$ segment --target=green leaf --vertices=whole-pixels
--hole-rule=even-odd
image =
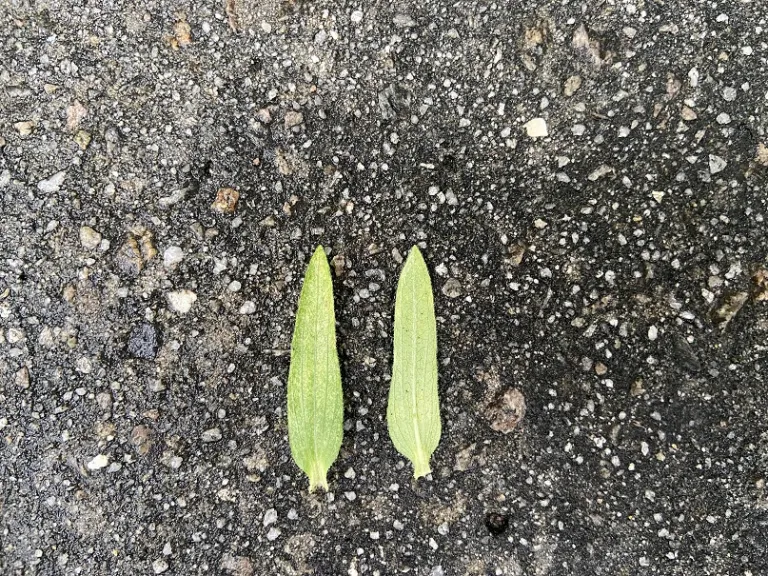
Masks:
[[[305,277],[299,301],[291,349],[291,359],[288,382],[288,429],[291,452],[294,460],[309,478],[310,493],[317,487],[328,489],[327,472],[337,457],[340,449],[343,431],[343,400],[339,362],[336,347],[333,289],[329,265],[322,246],[318,246],[311,259]]]
[[[414,469],[414,477],[418,478],[431,472],[429,462],[431,456],[439,443],[441,427],[437,381],[437,340],[432,289],[428,269],[418,248],[414,246],[410,252],[400,276],[397,289],[395,309],[393,365],[387,412],[389,434],[397,450],[412,462]]]

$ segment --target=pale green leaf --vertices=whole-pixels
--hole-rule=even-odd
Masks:
[[[387,412],[389,434],[397,450],[412,462],[414,469],[414,477],[418,478],[430,473],[430,457],[438,445],[441,433],[441,425],[437,381],[437,342],[433,295],[428,269],[418,248],[414,246],[410,252],[398,281],[395,308],[393,365]]]
[[[291,349],[291,359],[288,382],[288,429],[291,452],[296,464],[309,476],[310,492],[318,486],[328,490],[327,472],[337,457],[340,449],[343,431],[343,401],[339,363],[336,347],[333,290],[329,265],[323,248],[319,246],[311,258],[300,295]]]

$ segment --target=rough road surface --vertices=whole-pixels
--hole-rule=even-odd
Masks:
[[[514,1],[334,2],[327,0],[113,0],[0,0],[0,571],[3,575],[144,574],[300,575],[759,575],[768,573],[768,232],[768,7],[765,1]],[[326,494],[307,494],[307,482],[290,459],[286,430],[285,390],[295,306],[308,256],[322,242],[333,261],[346,410],[344,443]],[[434,279],[439,329],[443,434],[430,478],[413,485],[409,469],[388,440],[384,418],[391,359],[393,296],[403,257],[414,242],[422,247]]]

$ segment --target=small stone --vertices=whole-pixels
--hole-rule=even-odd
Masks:
[[[764,143],[760,142],[757,146],[755,161],[763,166],[768,167],[768,147]]]
[[[725,87],[722,94],[725,101],[731,102],[735,100],[737,96],[737,90],[732,87]]]
[[[657,326],[653,325],[649,327],[648,332],[648,338],[650,341],[654,341],[657,339],[658,335],[658,331]]]
[[[248,315],[256,313],[256,304],[252,301],[248,300],[243,303],[238,312],[243,315]]]
[[[134,447],[139,456],[146,456],[152,447],[151,434],[150,429],[142,425],[137,425],[132,430],[130,436],[130,442]]]
[[[458,297],[462,295],[463,290],[461,284],[457,279],[451,278],[443,285],[442,289],[442,293],[446,296],[453,299]]]
[[[175,46],[172,42],[172,46],[177,47],[184,47],[188,45],[192,42],[191,35],[191,26],[185,21],[180,19],[174,26],[174,32]]]
[[[412,27],[416,25],[416,23],[411,16],[403,13],[399,13],[395,15],[393,21],[394,25],[399,28],[408,28]]]
[[[267,540],[269,541],[273,541],[277,539],[281,534],[281,532],[278,528],[274,527],[271,527],[266,536]]]
[[[26,338],[25,334],[23,330],[15,327],[10,327],[6,332],[6,338],[9,344],[16,344],[20,342]]]
[[[600,52],[601,50],[599,41],[589,36],[586,26],[582,22],[574,31],[572,38],[572,46],[576,51],[581,52],[589,56],[595,65],[600,66],[603,62]]]
[[[363,19],[364,13],[360,10],[356,10],[354,11],[353,11],[350,17],[351,22],[356,24],[361,22]]]
[[[506,434],[513,431],[524,418],[526,410],[526,404],[524,395],[518,388],[510,388],[497,400],[489,405],[487,415],[491,422],[492,429]]]
[[[534,221],[534,227],[538,229],[543,229],[547,227],[547,222],[542,219],[539,218]]]
[[[59,171],[48,178],[38,182],[37,189],[44,193],[53,193],[59,191],[67,175],[66,171]]]
[[[264,527],[266,527],[277,522],[278,514],[276,510],[273,508],[267,510],[264,514],[262,523]]]
[[[596,362],[594,368],[595,372],[598,376],[602,376],[606,374],[608,370],[607,366],[601,362]]]
[[[709,154],[709,169],[711,174],[715,174],[720,172],[724,170],[727,165],[727,161],[720,156]]]
[[[16,129],[20,136],[26,136],[31,135],[35,128],[35,123],[32,121],[21,121],[23,122],[18,122],[14,124],[14,128]]]
[[[201,439],[203,443],[210,443],[219,441],[222,439],[222,435],[221,430],[217,427],[204,431],[201,435]]]
[[[239,192],[232,188],[221,188],[217,191],[217,195],[215,200],[211,207],[216,212],[229,214],[234,213],[239,197]]]
[[[331,264],[334,270],[335,275],[338,277],[342,276],[344,274],[346,263],[345,257],[341,254],[336,254],[331,260]]]
[[[257,119],[263,124],[267,124],[271,123],[272,119],[271,113],[268,108],[261,108],[256,114]]]
[[[169,564],[163,559],[156,559],[152,564],[152,569],[155,574],[161,574],[165,572],[169,569]]]
[[[87,114],[87,110],[79,101],[75,101],[72,105],[67,108],[67,116],[66,129],[70,132],[75,132],[83,119]]]
[[[220,567],[234,576],[252,576],[254,571],[252,563],[250,559],[244,556],[233,556],[228,553],[224,553],[220,562]]]
[[[78,358],[75,363],[75,367],[77,371],[83,374],[90,374],[93,370],[93,366],[91,361],[87,356],[83,356]]]
[[[14,378],[14,383],[18,388],[25,389],[29,388],[30,384],[30,377],[29,370],[25,365],[15,373]]]
[[[148,230],[144,230],[139,233],[138,240],[142,261],[147,262],[152,259],[157,255],[157,250],[154,245],[152,232]]]
[[[99,454],[87,463],[86,466],[89,470],[94,471],[101,469],[105,467],[109,464],[109,457],[103,454]]]
[[[100,408],[105,411],[110,411],[112,406],[112,395],[108,392],[101,392],[96,395],[96,402],[99,407]]]
[[[184,253],[182,249],[178,246],[170,246],[164,251],[163,256],[163,260],[165,268],[173,268],[177,265],[182,261],[184,257]]]
[[[698,82],[700,77],[699,71],[695,67],[690,69],[688,73],[689,83],[692,88],[696,88],[698,86]]]
[[[546,122],[544,118],[539,117],[531,120],[527,122],[524,126],[528,137],[535,138],[545,137],[548,136],[548,130]]]
[[[197,299],[197,295],[193,291],[186,289],[181,289],[181,290],[169,292],[167,295],[167,300],[170,307],[174,311],[181,314],[188,313]]]
[[[77,143],[79,147],[83,151],[87,149],[91,141],[91,134],[84,130],[78,130],[75,135],[74,138],[75,143]]]
[[[598,180],[603,177],[614,172],[613,168],[605,164],[603,164],[597,168],[588,175],[588,180],[593,182]]]
[[[89,226],[82,226],[79,231],[79,237],[81,245],[85,250],[91,251],[96,250],[99,246],[102,240],[101,234]]]
[[[296,126],[303,124],[303,113],[296,111],[290,111],[285,114],[284,122],[286,128],[292,128]]]
[[[143,323],[134,327],[130,335],[127,348],[129,353],[136,358],[148,360],[152,360],[156,357],[159,346],[159,341],[156,329],[151,323]]]
[[[721,125],[725,125],[730,124],[731,120],[731,119],[730,115],[724,112],[721,112],[716,118],[716,122]]]
[[[759,302],[762,301],[768,301],[768,269],[764,268],[760,268],[751,276],[756,289],[754,296],[755,301]]]
[[[476,448],[476,443],[473,443],[457,452],[453,469],[456,471],[465,471],[469,469],[473,462],[474,458],[474,452]]]
[[[139,244],[136,238],[130,233],[125,241],[116,253],[114,258],[115,264],[122,275],[133,278],[137,277],[140,273],[143,267],[144,262]]]
[[[691,108],[687,106],[683,106],[681,112],[681,116],[683,120],[688,121],[692,121],[698,119],[697,113]]]
[[[158,204],[161,208],[166,209],[176,204],[185,199],[188,189],[184,188],[173,190],[168,196],[159,198]]]
[[[731,321],[741,309],[748,299],[749,294],[746,292],[739,292],[725,297],[720,305],[712,314],[712,320],[724,330]]]
[[[566,81],[564,85],[564,94],[566,97],[570,97],[578,91],[582,83],[582,78],[578,75],[574,75],[569,77]]]

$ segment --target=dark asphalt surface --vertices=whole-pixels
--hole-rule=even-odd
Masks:
[[[595,2],[390,2],[231,0],[221,2],[0,1],[0,575],[130,574],[319,575],[768,575],[768,380],[768,84],[768,5],[764,2],[635,1]],[[346,409],[343,451],[329,475],[330,493],[308,495],[306,479],[290,459],[285,414],[288,351],[301,278],[313,248],[321,242],[334,260],[336,305]],[[430,478],[412,484],[409,467],[390,445],[384,420],[390,372],[394,294],[402,259],[414,242],[420,245],[432,273],[437,309],[443,431]]]

